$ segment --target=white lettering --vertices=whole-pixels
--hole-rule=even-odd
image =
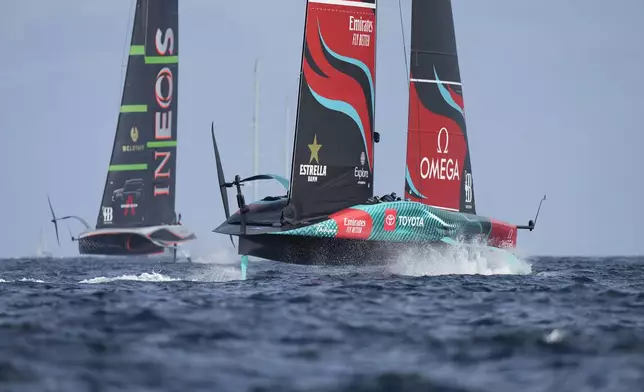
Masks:
[[[449,134],[447,128],[443,127],[442,127],[439,132],[437,138],[437,152],[445,154],[448,153],[449,141]],[[445,134],[445,138],[444,149],[441,149],[441,145],[442,145],[441,141],[441,137],[444,133]]]
[[[343,222],[345,226],[360,227],[364,227],[367,225],[366,221],[362,219],[348,218],[344,217]]]
[[[370,36],[365,34],[359,34],[355,33],[353,34],[352,45],[355,46],[364,46],[369,47],[370,45]]]
[[[398,224],[401,226],[422,227],[424,227],[424,222],[423,217],[398,216]]]
[[[356,166],[354,169],[354,177],[356,177],[360,179],[363,178],[369,178],[369,171],[357,168]]]
[[[169,108],[172,102],[173,92],[173,78],[172,71],[167,67],[162,68],[157,75],[155,86],[155,92],[156,100],[160,107],[164,109]],[[163,80],[167,80],[168,88],[167,96],[163,96],[162,85]]]
[[[160,187],[156,185],[155,185],[154,189],[153,196],[167,195],[171,194],[170,193],[169,185],[165,187]]]
[[[155,140],[172,139],[172,111],[168,110],[171,106],[173,98],[174,86],[174,81],[172,70],[168,67],[163,67],[158,73],[156,79],[154,89],[156,100],[160,110],[155,111],[155,124],[154,128],[155,136]],[[173,56],[175,39],[174,33],[171,28],[167,28],[164,35],[160,29],[157,29],[155,37],[155,47],[158,54],[162,56],[169,54]],[[171,151],[160,151],[154,150],[154,160],[162,158],[154,172],[154,180],[169,179],[171,175],[169,167],[164,172],[164,170],[171,156]],[[170,195],[170,184],[167,183],[163,184],[154,184],[153,192],[153,196]],[[163,89],[164,80],[166,81],[167,87],[165,95]]]
[[[420,175],[422,179],[435,179],[452,181],[453,180],[460,180],[460,173],[458,160],[454,160],[450,158],[432,158],[431,163],[428,157],[423,157],[420,163]]]
[[[162,34],[161,29],[157,29],[155,37],[155,44],[158,55],[164,55],[168,53],[168,51],[171,56],[173,54],[174,44],[175,39],[174,38],[174,33],[172,29],[168,28],[165,33],[165,37],[163,37],[163,32]]]
[[[369,20],[364,20],[360,18],[355,18],[354,16],[350,16],[349,21],[349,31],[356,31],[369,33],[373,33],[373,21]]]
[[[169,169],[165,172],[162,171],[167,163],[171,156],[171,152],[167,151],[163,152],[154,151],[154,159],[162,158],[162,160],[155,170],[154,175],[154,179],[163,178],[170,178],[170,171]]]
[[[370,47],[370,33],[373,33],[374,29],[373,22],[372,20],[364,20],[358,17],[350,16],[349,21],[349,31],[356,32],[352,34],[352,45],[355,46]],[[368,33],[366,34],[360,34],[362,33]]]
[[[161,113],[159,112],[155,113],[155,139],[167,139],[171,138],[172,113],[171,111],[166,113]]]
[[[327,234],[335,235],[336,233],[334,229],[322,226],[318,226],[317,228],[316,226],[316,233]]]
[[[173,80],[172,72],[168,67],[164,67],[158,73],[155,85],[155,94],[158,105],[163,109],[168,109],[172,103],[173,93]],[[170,139],[172,136],[172,111],[165,112],[155,112],[155,139]],[[162,81],[167,79],[168,87],[167,95],[164,96],[162,89]]]
[[[307,182],[317,182],[319,176],[326,176],[327,169],[327,165],[321,165],[301,164],[300,166],[299,175],[308,177]]]

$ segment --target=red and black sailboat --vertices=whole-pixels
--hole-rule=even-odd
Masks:
[[[173,250],[176,258],[177,245],[196,238],[193,233],[180,224],[180,216],[175,213],[177,142],[178,66],[178,0],[137,0],[128,61],[120,110],[110,163],[95,229],[91,228],[87,222],[78,216],[68,216],[56,218],[52,209],[53,221],[58,237],[58,220],[76,219],[84,225],[86,230],[73,239],[78,241],[80,254],[121,255],[136,255],[162,253],[167,247]]]
[[[242,275],[245,276],[248,255],[289,263],[308,264],[366,263],[384,261],[402,249],[452,245],[460,241],[480,240],[497,250],[516,246],[517,229],[534,229],[534,222],[519,226],[476,215],[474,193],[450,0],[413,0],[412,5],[412,43],[405,195],[404,201],[392,194],[381,198],[373,196],[374,146],[380,139],[374,129],[375,93],[376,1],[324,0],[308,0],[305,27],[296,129],[290,183],[283,179],[288,194],[246,204],[241,188],[248,181],[281,178],[273,175],[258,175],[243,179],[239,175],[231,182],[225,181],[213,130],[213,141],[226,219],[214,232],[240,237],[238,250],[242,257]],[[230,216],[226,191],[228,187],[236,187],[238,211]]]

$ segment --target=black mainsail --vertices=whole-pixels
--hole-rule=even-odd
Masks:
[[[178,57],[178,0],[137,0],[127,69],[116,133],[102,200],[97,222],[97,228],[120,228],[175,224],[175,199],[177,139]]]
[[[375,81],[376,25],[376,0],[350,1],[309,0],[307,4],[293,156],[288,207],[284,210],[284,219],[292,223],[315,220],[356,204],[364,203],[373,193]]]

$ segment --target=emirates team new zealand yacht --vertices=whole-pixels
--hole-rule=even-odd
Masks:
[[[374,127],[375,102],[376,0],[307,0],[296,126],[290,182],[270,174],[241,178],[238,174],[232,182],[225,180],[213,129],[212,136],[226,219],[214,232],[239,237],[238,251],[242,258],[242,277],[245,278],[249,255],[282,262],[304,264],[367,263],[385,261],[403,249],[425,247],[464,245],[483,241],[485,247],[499,251],[516,246],[518,229],[533,230],[537,217],[527,225],[516,225],[477,215],[475,202],[473,176],[467,136],[461,83],[450,0],[413,0],[411,41],[408,118],[404,200],[393,194],[375,198],[373,192],[374,166],[374,145],[380,138]],[[266,198],[247,204],[241,190],[245,182],[275,179],[285,184],[286,195]],[[238,210],[230,216],[226,188],[236,188]]]
[[[162,253],[167,249],[173,250],[175,260],[178,245],[197,237],[180,223],[180,214],[175,213],[177,142],[178,43],[178,0],[137,0],[126,77],[111,158],[96,226],[93,230],[83,218],[71,215],[57,218],[49,202],[58,239],[58,220],[74,219],[82,223],[86,230],[71,240],[78,240],[80,254],[116,255],[138,255]]]

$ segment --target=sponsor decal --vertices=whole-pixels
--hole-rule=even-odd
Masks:
[[[113,208],[111,207],[107,207],[103,206],[102,209],[102,215],[103,223],[106,224],[111,224],[113,220]]]
[[[326,176],[327,169],[327,165],[321,165],[319,159],[319,152],[323,145],[318,144],[316,133],[313,139],[313,143],[307,145],[310,151],[310,155],[309,164],[300,164],[300,168],[299,173],[300,176],[306,176],[308,182],[318,182],[318,178]],[[312,163],[315,161],[315,164]]]
[[[338,228],[338,231],[336,235],[337,238],[362,239],[368,239],[372,231],[372,226],[373,224],[371,216],[365,211],[349,208],[332,215],[331,218],[335,221]]]
[[[144,183],[142,179],[139,178],[129,179],[125,181],[122,188],[115,189],[112,194],[112,205],[118,205],[123,211],[124,216],[132,215],[132,216],[136,214],[136,208],[139,206],[137,202],[143,197],[144,189]]]
[[[154,155],[155,161],[161,159],[161,161],[157,167],[154,172],[154,179],[156,180],[162,178],[170,178],[170,170],[168,167],[167,171],[163,171],[167,163],[171,156],[171,152],[167,151],[161,152],[155,150]],[[163,195],[169,195],[170,191],[169,186],[163,187],[158,187],[154,186],[154,196]]]
[[[139,152],[144,150],[146,145],[142,144],[136,144],[139,138],[139,132],[137,127],[133,126],[130,131],[130,137],[133,144],[123,145],[122,147],[122,151],[125,152]]]
[[[465,192],[465,201],[468,205],[465,207],[470,208],[471,208],[471,204],[473,200],[472,179],[472,174],[467,172],[465,172],[464,190]]]
[[[133,126],[130,131],[130,136],[133,143],[136,143],[138,140],[139,134],[138,130],[136,126]]]
[[[492,219],[490,219],[491,227],[490,234],[488,238],[488,244],[493,246],[502,247],[512,247],[516,246],[517,234],[516,227],[510,224]]]
[[[442,127],[439,132],[437,138],[437,153],[441,155],[441,157],[432,157],[431,160],[427,157],[422,157],[420,164],[420,175],[422,179],[433,179],[453,181],[456,180],[460,180],[459,160],[449,157],[449,133],[446,127]]]
[[[396,219],[397,213],[396,209],[386,209],[385,211],[384,228],[385,231],[395,231],[396,227]]]
[[[399,216],[398,219],[398,225],[399,225],[403,227],[424,227],[424,219],[423,217],[413,216]]]
[[[318,226],[316,226],[316,231],[314,232],[321,234],[328,234],[335,235],[336,233],[336,231],[332,228],[327,227],[322,225]]]
[[[362,185],[367,184],[367,181],[369,177],[369,171],[364,169],[364,165],[366,158],[365,159],[365,154],[363,151],[360,156],[360,166],[362,167],[354,167],[354,177],[358,179],[357,183]]]
[[[164,141],[172,138],[172,113],[171,106],[173,98],[174,88],[174,79],[172,69],[166,66],[161,69],[157,74],[154,86],[154,90],[156,101],[158,106],[155,112],[154,141]],[[159,56],[173,55],[175,38],[172,28],[167,28],[163,33],[161,29],[157,29],[155,37],[155,48]],[[155,150],[155,161],[159,161],[154,176],[155,180],[162,179],[170,179],[170,171],[163,172],[164,167],[168,162],[172,154],[172,151],[159,151]],[[153,196],[170,195],[170,187],[169,182],[161,181],[154,182]]]
[[[134,202],[134,196],[132,195],[128,195],[125,204],[121,204],[120,206],[124,211],[124,216],[128,216],[128,212],[129,214],[130,212],[133,217],[136,213],[136,207],[138,207],[138,204]]]
[[[349,29],[352,33],[352,45],[362,47],[370,47],[371,41],[371,35],[374,31],[374,24],[373,20],[363,19],[359,16],[355,16],[351,15],[349,18]]]

